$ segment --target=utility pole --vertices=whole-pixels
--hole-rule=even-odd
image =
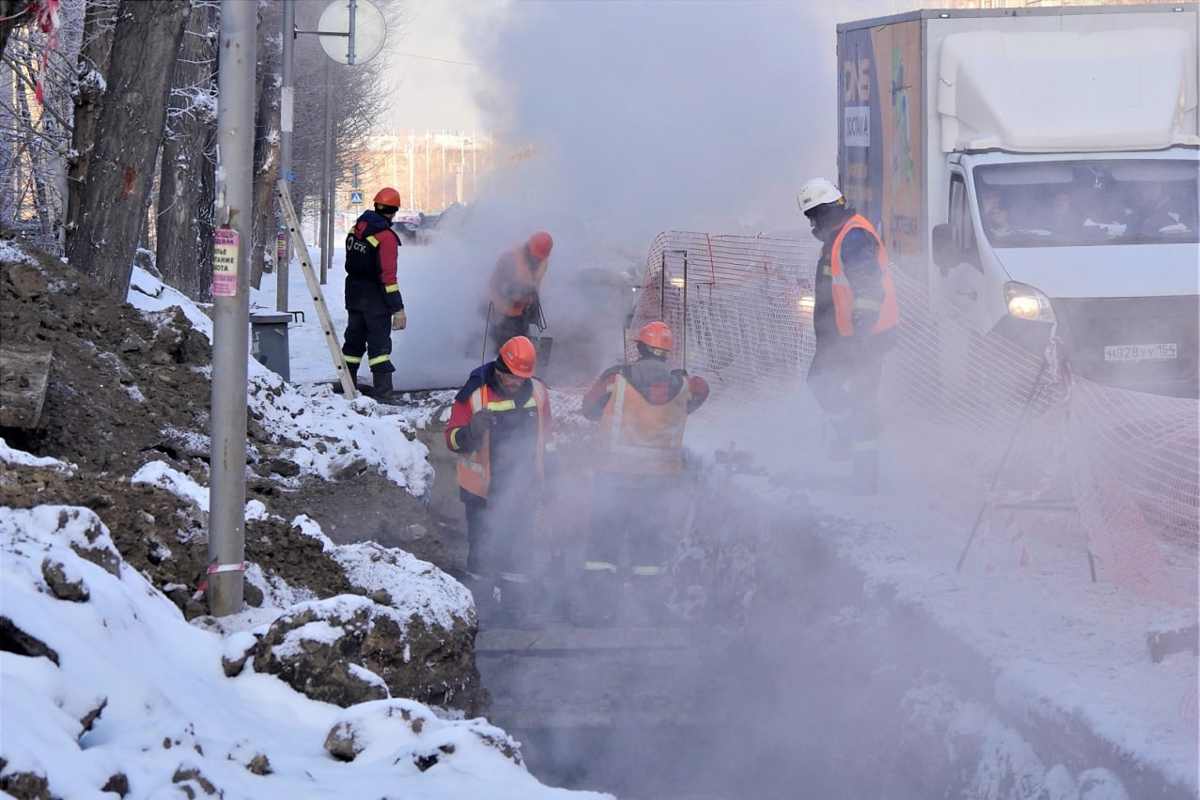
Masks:
[[[251,237],[254,127],[257,5],[239,0],[221,0],[220,35],[221,70],[219,80],[215,217],[217,229],[214,251],[214,314],[211,415],[211,494],[210,498],[207,585],[209,611],[216,617],[240,613],[243,605],[247,391],[249,336],[249,257]]]
[[[281,176],[290,184],[293,179],[291,171],[292,153],[292,140],[294,117],[294,83],[293,72],[295,32],[295,0],[283,0],[281,91],[280,113],[281,120],[280,157]],[[277,245],[279,255],[277,269],[277,294],[276,307],[278,312],[287,312],[289,304],[289,269],[291,250],[290,238],[280,233],[283,242]],[[287,229],[281,211],[278,227],[280,231]]]

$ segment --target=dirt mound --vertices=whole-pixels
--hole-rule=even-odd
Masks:
[[[53,503],[85,506],[96,512],[108,527],[123,557],[177,603],[189,619],[207,612],[202,603],[190,599],[202,579],[207,553],[205,522],[195,508],[170,492],[129,481],[145,463],[156,459],[208,486],[211,348],[205,336],[194,329],[179,309],[149,315],[107,297],[93,280],[64,263],[29,248],[27,258],[8,246],[0,248],[0,340],[5,346],[50,347],[52,358],[44,406],[37,430],[0,427],[0,435],[12,448],[76,464],[74,471],[0,464],[4,506],[26,508]],[[367,519],[385,513],[395,529],[411,532],[409,552],[445,568],[445,553],[435,538],[422,535],[436,530],[419,501],[385,478],[364,472],[345,484],[306,478],[297,489],[285,490],[270,475],[279,470],[278,445],[250,418],[247,449],[264,455],[248,464],[253,475],[247,482],[247,498],[263,501],[269,513],[290,521],[298,513],[308,513],[323,524],[340,514],[340,532],[327,532],[338,542],[371,539],[336,510],[346,508]],[[295,587],[305,587],[321,599],[352,590],[341,569],[323,553],[319,542],[291,531],[286,522],[251,520],[246,522],[246,558]],[[246,601],[253,606],[261,602],[258,592],[247,584]],[[400,547],[406,542],[393,540],[380,543]]]

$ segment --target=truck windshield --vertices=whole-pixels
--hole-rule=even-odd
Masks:
[[[1198,168],[1195,160],[1148,159],[1004,163],[977,166],[974,171],[975,189],[983,229],[993,247],[1039,247],[1198,242]]]

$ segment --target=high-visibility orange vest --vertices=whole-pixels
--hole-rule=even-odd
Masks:
[[[522,296],[515,299],[506,296],[497,283],[502,278],[494,272],[489,282],[486,300],[494,305],[496,313],[503,316],[514,317],[521,317],[533,302],[533,293],[537,291],[548,266],[548,260],[535,261],[529,256],[527,244],[522,243],[509,249],[516,261],[515,275],[512,279],[523,287],[528,287],[528,292]]]
[[[854,335],[852,317],[855,307],[879,311],[878,317],[870,333],[876,334],[894,327],[899,321],[894,288],[886,252],[881,240],[871,224],[860,215],[856,214],[845,223],[832,243],[830,273],[832,277],[832,294],[838,331],[843,336]],[[841,254],[841,243],[848,232],[856,227],[867,231],[878,242],[877,260],[881,273],[881,281],[884,291],[883,302],[862,298],[855,298],[853,290],[842,269]]]
[[[484,434],[483,441],[475,451],[457,454],[457,476],[459,485],[464,491],[486,500],[491,480],[489,450],[491,435],[489,431]],[[537,380],[532,380],[532,394],[523,404],[523,408],[536,408],[538,418],[535,469],[539,481],[544,483],[545,478],[543,453],[556,449],[553,440],[547,441],[547,424],[548,395],[545,385]],[[515,399],[499,397],[494,390],[485,383],[472,393],[469,399],[473,414],[485,409],[501,413],[514,409],[517,405]]]
[[[649,476],[674,476],[682,472],[682,444],[691,394],[686,379],[678,393],[665,405],[652,405],[623,376],[617,373],[610,398],[602,413],[599,430],[601,454],[597,467],[600,471]]]

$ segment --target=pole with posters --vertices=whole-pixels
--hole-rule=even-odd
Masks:
[[[216,224],[213,271],[213,345],[211,419],[211,466],[208,555],[206,580],[209,612],[216,616],[227,616],[243,610],[244,526],[249,328],[249,257],[253,211],[251,183],[255,129],[256,5],[238,0],[221,0],[215,217]]]

